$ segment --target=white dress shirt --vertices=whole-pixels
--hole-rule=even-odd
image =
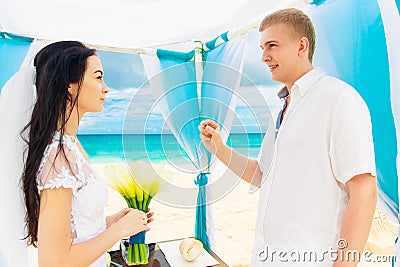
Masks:
[[[331,266],[330,250],[336,250],[344,214],[348,201],[348,195],[343,185],[356,175],[366,173],[376,176],[371,121],[368,108],[362,98],[351,86],[336,78],[328,76],[318,70],[314,69],[302,76],[291,89],[290,95],[291,99],[276,137],[274,146],[268,146],[264,140],[258,159],[260,168],[263,173],[263,181],[260,193],[254,250],[253,251],[252,266]]]

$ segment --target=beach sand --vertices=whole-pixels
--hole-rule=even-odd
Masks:
[[[258,199],[258,192],[249,194],[250,185],[241,181],[232,175],[232,179],[236,180],[236,186],[224,197],[212,204],[215,222],[216,236],[216,247],[215,252],[220,258],[230,266],[249,266],[250,259],[254,237],[254,228],[256,217],[256,207]],[[195,208],[179,208],[161,203],[154,198],[150,205],[151,210],[155,212],[154,220],[150,226],[151,230],[146,234],[146,242],[153,242],[162,241],[194,236],[195,216]],[[119,193],[110,188],[108,202],[106,206],[106,214],[111,214],[125,207],[126,203]],[[177,171],[172,174],[173,182],[181,181],[187,187],[193,186],[195,188],[193,181],[196,175],[192,174],[187,174]],[[94,164],[96,170],[101,176],[104,165]],[[225,171],[220,169],[214,176],[218,178],[218,173]]]
[[[213,209],[215,221],[216,237],[216,252],[218,256],[230,266],[250,266],[250,262],[254,237],[254,229],[256,218],[257,204],[259,191],[249,194],[250,185],[240,180],[232,173],[228,173],[236,183],[234,187],[221,199],[213,203]],[[150,225],[151,230],[147,233],[146,240],[148,243],[175,239],[194,236],[195,208],[179,208],[164,204],[154,199],[150,205],[151,210],[155,212],[154,220]],[[366,250],[376,252],[371,257],[374,262],[364,263],[363,267],[388,267],[392,265],[387,258],[386,262],[376,263],[382,255],[393,255],[393,242],[395,234],[395,226],[387,221],[382,214],[377,211],[374,218],[375,223],[370,235]],[[125,207],[126,204],[122,197],[114,190],[110,188],[108,202],[106,208],[106,215],[111,214],[116,212]],[[175,183],[181,183],[186,187],[194,186],[193,181],[195,175],[176,171],[170,166],[166,166],[169,170],[170,182]],[[217,179],[224,174],[226,175],[226,169],[222,166],[213,171],[213,179]],[[96,171],[103,176],[104,165],[94,164]]]

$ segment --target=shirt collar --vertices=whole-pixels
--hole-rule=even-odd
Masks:
[[[317,69],[312,69],[297,80],[294,84],[292,88],[292,91],[296,86],[299,90],[299,93],[301,97],[305,97],[304,96],[308,91],[324,74],[323,70]],[[285,98],[289,95],[289,91],[286,86],[285,86],[278,91],[278,96],[281,100]]]
[[[286,86],[285,86],[279,90],[278,92],[278,96],[281,100],[282,99],[286,98],[289,94],[289,92]]]
[[[293,87],[296,86],[298,87],[300,96],[302,97],[306,96],[305,95],[309,90],[324,74],[322,70],[318,69],[312,69],[301,77],[296,81]]]

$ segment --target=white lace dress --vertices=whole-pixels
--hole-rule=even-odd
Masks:
[[[61,154],[56,157],[60,137],[60,133],[56,132],[51,143],[46,148],[37,176],[39,194],[44,189],[51,189],[63,187],[72,189],[71,224],[71,243],[74,244],[86,241],[98,235],[106,229],[106,225],[104,209],[107,199],[107,187],[104,181],[99,177],[80,151],[76,138],[68,135],[63,135],[63,146],[70,164],[70,167],[64,158]],[[93,263],[90,267],[106,267],[106,261],[105,254]]]

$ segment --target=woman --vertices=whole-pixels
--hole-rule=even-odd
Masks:
[[[87,155],[76,136],[80,120],[86,112],[102,112],[106,94],[110,92],[103,80],[103,69],[95,50],[87,48],[82,43],[71,41],[64,41],[51,44],[42,49],[35,57],[37,98],[30,121],[25,128],[29,133],[27,157],[22,179],[26,210],[27,237],[30,243],[38,246],[39,266],[99,266],[104,267],[106,263],[105,256],[106,251],[122,238],[149,229],[147,225],[152,219],[152,213],[146,213],[132,209],[125,209],[114,215],[104,218],[104,208],[107,198],[106,185],[91,166]]]

